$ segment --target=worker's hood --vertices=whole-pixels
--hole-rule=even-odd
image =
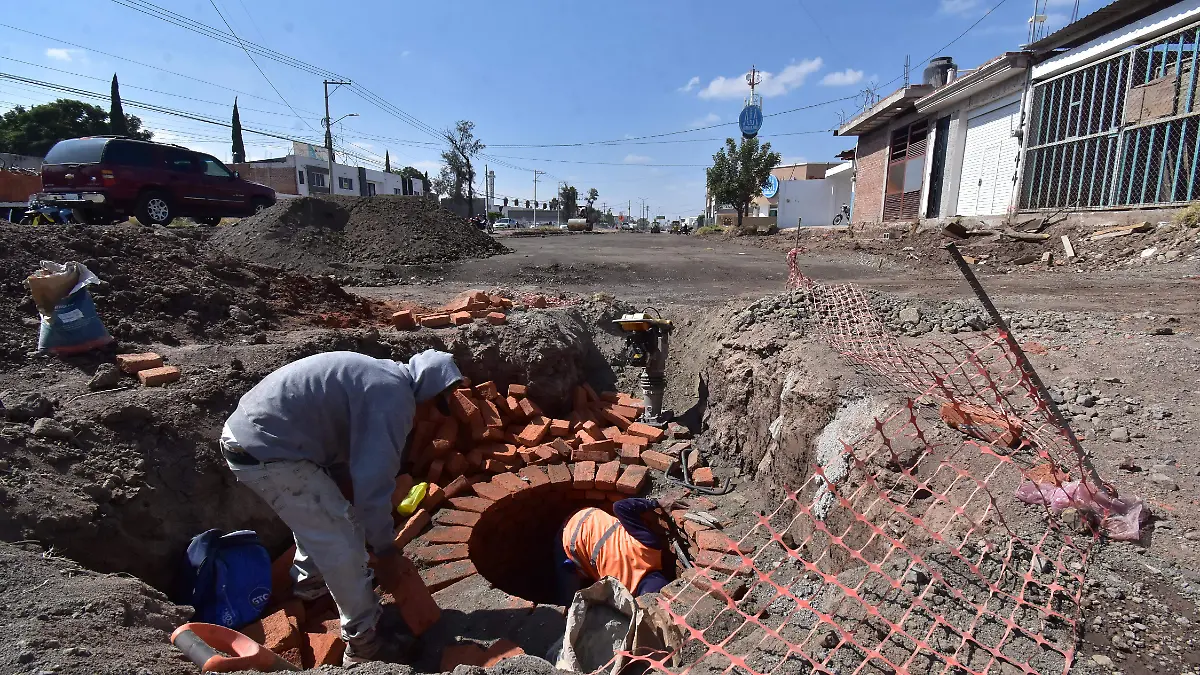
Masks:
[[[455,363],[451,354],[435,350],[427,350],[412,357],[407,365],[408,369],[413,381],[414,397],[419,404],[431,399],[452,385],[464,378]]]

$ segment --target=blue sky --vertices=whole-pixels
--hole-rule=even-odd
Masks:
[[[350,78],[427,127],[440,130],[463,118],[474,121],[496,175],[496,193],[524,200],[533,198],[533,169],[547,172],[538,185],[538,200],[548,200],[562,179],[584,191],[594,186],[614,213],[645,199],[656,215],[694,215],[703,209],[705,168],[725,137],[737,134],[735,123],[746,92],[743,76],[752,64],[766,73],[763,136],[788,161],[829,161],[835,153],[853,147],[854,139],[832,137],[840,113],[853,114],[856,102],[848,100],[787,112],[856,94],[874,80],[883,95],[899,87],[906,53],[916,64],[968,28],[1000,0],[781,0],[760,5],[699,0],[609,0],[591,3],[465,0],[453,3],[364,0],[331,4],[306,0],[153,0],[157,5],[225,32],[220,12],[239,37]],[[256,59],[289,108],[243,51],[131,9],[145,0],[62,0],[30,4],[0,0],[0,6],[23,8],[0,13],[0,72],[106,94],[112,73],[118,73],[125,98],[227,120],[236,94],[244,127],[321,142],[322,77],[261,57]],[[334,128],[338,143],[366,166],[380,166],[386,148],[395,167],[410,164],[436,175],[440,148],[433,137],[344,88],[331,97],[333,117],[358,113]],[[946,51],[965,69],[1026,42],[1033,0],[1008,0]],[[162,140],[196,148],[229,160],[228,129],[131,107]],[[52,100],[62,94],[0,77],[0,110]],[[251,159],[287,154],[288,142],[246,133]],[[1039,0],[1052,29],[1066,24],[1076,0]],[[1081,0],[1081,16],[1099,7],[1105,0]],[[570,147],[504,147],[595,142],[611,143]]]

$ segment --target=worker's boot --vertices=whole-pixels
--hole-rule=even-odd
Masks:
[[[347,646],[343,654],[343,667],[349,668],[360,663],[375,661],[391,663],[410,663],[417,643],[413,636],[386,630],[372,629],[363,635],[347,640]]]

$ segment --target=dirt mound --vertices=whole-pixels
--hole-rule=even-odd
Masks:
[[[167,641],[172,630],[190,616],[188,608],[172,604],[161,593],[136,580],[95,573],[34,544],[15,545],[0,542],[0,605],[5,609],[0,619],[0,672],[55,672],[61,675],[154,673],[165,675],[188,675],[197,669],[182,659]]]
[[[483,258],[506,252],[505,247],[461,218],[418,197],[390,196],[359,197],[334,196],[318,198],[308,197],[283,201],[257,215],[220,230],[214,236],[214,243],[230,253],[254,262],[279,265],[289,269],[312,274],[349,274],[370,279],[388,275],[390,266],[421,264],[437,264],[475,258]]]
[[[199,230],[149,228],[126,224],[107,227],[32,227],[0,223],[0,363],[19,361],[37,345],[37,310],[23,282],[26,276],[38,268],[41,260],[82,262],[103,281],[89,288],[101,317],[112,335],[120,340],[178,345],[187,337],[217,341],[278,327],[286,318],[308,313],[335,312],[344,319],[384,317],[383,303],[370,302],[347,293],[331,280],[301,276],[271,266],[246,263],[212,250],[206,243],[195,238]]]

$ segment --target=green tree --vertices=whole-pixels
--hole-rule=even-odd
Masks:
[[[466,120],[459,120],[453,129],[443,130],[443,139],[450,145],[450,149],[442,153],[442,157],[454,177],[454,196],[461,199],[463,183],[466,185],[468,213],[468,217],[473,216],[473,186],[475,175],[471,160],[487,147],[473,135],[474,123]]]
[[[239,111],[236,96],[233,109],[232,120],[231,124],[232,128],[232,163],[244,163],[246,160],[246,153],[244,143],[242,136],[242,130]]]
[[[560,189],[558,197],[562,208],[563,216],[566,219],[576,218],[578,215],[578,201],[579,195],[577,189],[573,186],[564,184]]]
[[[111,83],[111,94],[109,120],[111,133],[115,135],[126,136],[129,131],[127,121],[124,115],[119,92],[119,88],[117,75],[114,73]]]
[[[424,177],[420,171],[411,166],[405,166],[397,172],[402,178],[409,179],[423,179]]]
[[[384,171],[387,173],[392,173],[390,162],[390,156],[389,151],[385,149],[385,160]]]
[[[707,188],[718,204],[731,204],[737,212],[737,223],[739,228],[752,200],[762,194],[762,189],[772,171],[781,161],[780,154],[771,151],[770,142],[761,144],[757,138],[743,139],[740,145],[731,138],[727,138],[725,147],[713,155],[713,166],[706,170]]]
[[[697,229],[704,226],[705,222],[705,218],[704,214],[699,214],[696,218],[696,227]]]
[[[101,107],[70,99],[60,99],[50,103],[36,105],[29,108],[17,106],[4,113],[0,120],[0,151],[33,156],[44,156],[54,144],[61,140],[92,135],[102,135],[111,133],[108,115]],[[141,130],[141,121],[137,116],[125,115],[128,131],[126,135],[148,141],[152,136],[151,132]]]

